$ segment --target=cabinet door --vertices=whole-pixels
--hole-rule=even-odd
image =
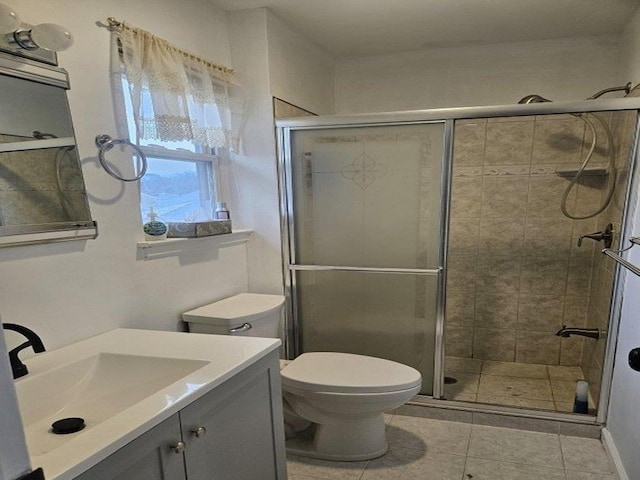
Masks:
[[[279,370],[276,356],[266,366],[264,361],[249,368],[233,377],[199,400],[188,406],[180,412],[183,434],[187,447],[185,453],[187,476],[188,480],[286,480],[286,462],[284,456],[284,443]],[[200,436],[194,435],[200,427]],[[206,431],[203,436],[202,426]]]
[[[176,453],[172,447],[182,440],[178,413],[169,418],[123,447],[107,458],[76,478],[78,480],[185,480],[184,458],[181,452]]]

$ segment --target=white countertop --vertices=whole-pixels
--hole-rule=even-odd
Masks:
[[[36,383],[39,375],[51,374],[54,370],[100,353],[201,361],[203,366],[196,365],[195,370],[185,376],[95,425],[73,434],[60,436],[60,445],[40,455],[31,453],[32,468],[43,467],[47,480],[64,480],[71,479],[85,471],[139,436],[269,353],[278,349],[281,342],[277,339],[126,329],[118,329],[48,352],[36,355],[25,361],[31,373],[15,382],[20,400],[20,393]],[[28,444],[30,433],[27,427]],[[49,401],[45,396],[41,402]]]

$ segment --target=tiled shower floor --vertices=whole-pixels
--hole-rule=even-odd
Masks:
[[[580,367],[562,366],[554,366],[508,362],[484,361],[483,360],[449,357],[445,358],[445,376],[455,378],[457,383],[445,385],[444,390],[446,399],[550,410],[571,413],[576,389],[576,381],[584,378]]]
[[[387,433],[390,449],[384,456],[374,460],[359,462],[331,462],[292,456],[288,457],[288,480],[295,480],[461,480],[618,480],[617,475],[599,440],[520,430],[399,415],[388,415],[387,420]]]

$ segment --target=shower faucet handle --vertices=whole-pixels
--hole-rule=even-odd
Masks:
[[[610,222],[606,227],[604,231],[600,231],[580,236],[577,243],[578,247],[582,247],[582,239],[587,238],[597,241],[603,241],[606,249],[610,248],[613,242],[613,227]]]

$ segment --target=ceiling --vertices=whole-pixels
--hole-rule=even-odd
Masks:
[[[640,0],[209,0],[223,10],[241,10],[265,6],[336,57],[355,57],[416,50],[427,48],[574,37],[578,36],[620,33],[636,8],[640,5]]]

